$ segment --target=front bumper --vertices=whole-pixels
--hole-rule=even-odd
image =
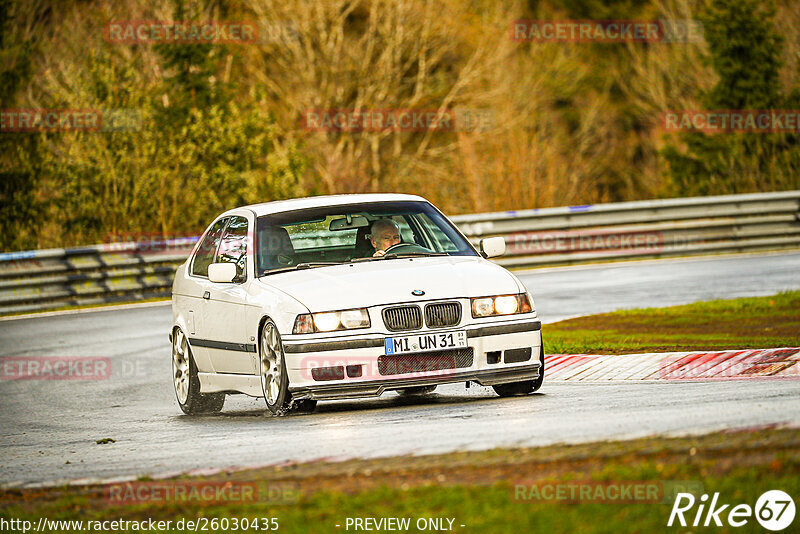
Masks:
[[[495,370],[472,371],[455,373],[444,376],[397,379],[388,378],[380,381],[369,381],[303,386],[290,387],[293,399],[300,400],[304,399],[327,400],[360,397],[376,397],[388,391],[412,387],[439,385],[448,383],[475,382],[484,386],[538,379],[541,365],[538,361],[529,365]]]
[[[324,339],[304,340],[299,336],[287,336],[283,341],[286,365],[292,396],[298,400],[307,398],[321,400],[344,398],[380,396],[384,391],[414,387],[473,381],[485,386],[536,379],[540,371],[541,324],[538,320],[528,318],[511,321],[484,322],[457,328],[466,331],[468,348],[472,355],[471,364],[429,370],[421,369],[385,375],[381,374],[380,358],[386,358],[384,347],[385,333],[331,337]],[[530,359],[506,358],[507,351],[516,351],[530,349]],[[339,374],[320,377],[314,373],[322,369],[340,369]],[[413,353],[408,355],[423,361],[429,353]],[[350,376],[349,367],[362,369],[357,376]]]

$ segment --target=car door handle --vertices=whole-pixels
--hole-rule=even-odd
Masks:
[[[206,300],[210,299],[210,291],[204,291],[203,295],[203,299],[207,299]]]

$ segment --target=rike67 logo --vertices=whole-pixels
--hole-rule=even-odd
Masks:
[[[792,525],[796,511],[794,500],[786,493],[779,490],[771,490],[762,494],[757,500],[754,508],[747,504],[742,503],[734,506],[720,502],[720,494],[715,492],[709,504],[709,495],[703,494],[698,500],[691,493],[681,493],[677,495],[670,514],[667,526],[679,525],[685,527],[690,523],[695,527],[724,526],[725,523],[735,528],[746,525],[753,517],[764,528],[771,531],[781,531]]]

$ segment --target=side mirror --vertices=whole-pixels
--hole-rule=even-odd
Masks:
[[[489,258],[501,256],[505,253],[506,247],[505,238],[501,236],[496,237],[486,238],[480,241],[480,251],[485,258]]]
[[[236,264],[232,263],[213,263],[209,265],[208,272],[208,277],[211,282],[222,283],[229,283],[233,281],[237,274]]]

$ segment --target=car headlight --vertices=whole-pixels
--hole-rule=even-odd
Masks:
[[[353,309],[329,312],[324,312],[309,314],[302,314],[297,316],[293,330],[293,334],[301,334],[363,328],[367,328],[371,326],[370,320],[366,308]]]
[[[524,313],[530,313],[533,309],[527,293],[522,293],[513,295],[503,295],[475,298],[471,298],[472,317],[476,318]]]

